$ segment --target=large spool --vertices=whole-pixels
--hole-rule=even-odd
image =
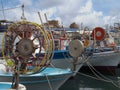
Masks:
[[[83,45],[82,41],[75,39],[77,40],[72,40],[69,44],[69,52],[72,57],[80,57],[80,56],[84,49],[84,45]]]
[[[99,41],[103,40],[105,37],[105,30],[104,29],[100,27],[95,27],[97,28],[93,29],[92,34],[93,39]]]
[[[46,64],[50,64],[47,62],[50,62],[49,59],[53,51],[53,42],[51,37],[48,37],[48,31],[45,31],[42,26],[32,22],[25,21],[21,21],[21,22],[14,23],[9,26],[7,30],[4,34],[4,36],[2,42],[2,51],[3,57],[4,57],[6,61],[8,66],[12,68],[17,64],[20,64],[20,74],[29,74],[34,73],[39,71],[39,72],[46,67]]]

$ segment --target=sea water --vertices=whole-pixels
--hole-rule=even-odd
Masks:
[[[95,78],[91,78],[94,77],[95,77],[95,75],[90,73],[85,73],[85,75],[82,73],[77,74],[75,77],[69,79],[66,83],[61,86],[59,90],[120,90],[120,76],[114,75],[102,75],[106,77],[104,78],[99,79]],[[117,82],[118,83],[112,83],[112,82],[113,80]],[[84,76],[87,74],[88,76]],[[87,77],[90,76],[89,75],[93,77]],[[107,77],[107,81],[106,79]],[[110,81],[111,79],[112,81]]]

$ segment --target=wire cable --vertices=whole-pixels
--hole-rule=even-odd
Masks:
[[[48,82],[48,84],[50,88],[50,90],[53,90],[52,86],[49,79],[47,75],[45,73],[46,78]]]

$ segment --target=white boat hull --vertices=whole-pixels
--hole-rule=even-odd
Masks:
[[[95,53],[94,53],[92,57],[90,58],[89,62],[94,66],[113,66],[117,67],[117,66],[120,62],[120,53],[112,51],[107,52]]]
[[[93,55],[89,60],[88,62],[98,70],[105,71],[116,71],[114,70],[118,69],[118,67],[120,64],[120,52],[108,51],[107,52],[95,53]],[[82,68],[82,69],[87,70],[88,70],[88,66],[89,65],[85,64],[84,65]]]

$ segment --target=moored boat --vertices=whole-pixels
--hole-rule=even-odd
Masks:
[[[48,42],[48,38],[45,34],[45,32],[38,24],[31,22],[26,21],[22,21],[20,22],[14,23],[10,25],[10,26],[7,30],[3,36],[2,43],[3,47],[2,48],[3,60],[7,61],[6,62],[5,64],[8,68],[4,67],[6,68],[3,67],[3,70],[7,70],[10,69],[11,73],[6,73],[8,72],[2,73],[0,75],[0,81],[3,82],[12,82],[13,85],[12,86],[16,85],[16,80],[18,85],[19,82],[20,83],[24,84],[27,88],[29,90],[34,90],[32,89],[40,90],[38,89],[47,90],[58,90],[59,87],[71,76],[72,76],[73,72],[69,69],[52,68],[48,67],[49,62],[50,63],[49,59],[52,53],[52,43],[50,43]],[[36,56],[36,50],[40,51],[39,52]],[[43,41],[45,43],[40,43]],[[20,73],[20,77],[19,75]]]
[[[20,75],[19,78],[19,83],[25,85],[27,90],[34,90],[32,89],[38,90],[42,89],[43,90],[58,90],[63,83],[65,83],[66,80],[71,76],[72,76],[73,72],[72,71],[68,69],[65,69],[55,68],[48,67],[46,68],[41,72],[35,74],[25,75]],[[8,81],[6,82],[12,82],[12,81],[13,79],[14,78],[12,73],[7,73],[8,72],[4,73],[0,73],[0,82],[4,82]],[[11,87],[12,85],[12,83],[11,83]]]
[[[114,37],[111,36],[110,33],[109,33],[104,29],[100,27],[97,27],[93,30],[96,30],[95,35],[94,33],[95,37],[93,36],[92,38],[96,39],[92,41],[95,41],[93,45],[92,43],[92,46],[88,46],[88,48],[86,50],[91,53],[92,53],[92,55],[90,59],[89,58],[89,63],[95,68],[100,71],[104,73],[108,73],[115,74],[116,72],[116,68],[117,70],[120,63],[120,51],[118,47],[117,46],[117,45],[114,40]],[[89,68],[87,64],[85,64],[82,68],[82,69],[86,70],[90,70],[87,68]]]
[[[81,46],[83,46],[80,48],[84,48],[83,43],[82,45],[82,41],[76,40],[78,41],[75,41],[71,47],[72,48],[74,48],[75,46],[76,50],[74,50],[75,52],[79,53],[79,55],[77,58],[72,57],[69,53],[70,49],[69,51],[69,46],[70,42],[74,41],[74,38],[70,38],[69,35],[66,35],[69,33],[65,32],[71,30],[71,28],[64,28],[64,27],[59,25],[58,22],[58,21],[53,20],[51,21],[46,22],[48,23],[43,24],[45,28],[46,31],[47,29],[47,31],[51,30],[52,35],[54,40],[53,39],[54,43],[54,48],[55,50],[53,52],[53,58],[51,59],[50,66],[53,67],[65,69],[69,68],[70,69],[77,73],[82,66],[85,60],[86,59],[81,56],[80,55],[81,53],[77,51],[79,49],[78,47]],[[80,46],[78,46],[77,48],[76,44]],[[75,73],[74,75],[76,75]],[[80,44],[77,44],[78,43]]]

